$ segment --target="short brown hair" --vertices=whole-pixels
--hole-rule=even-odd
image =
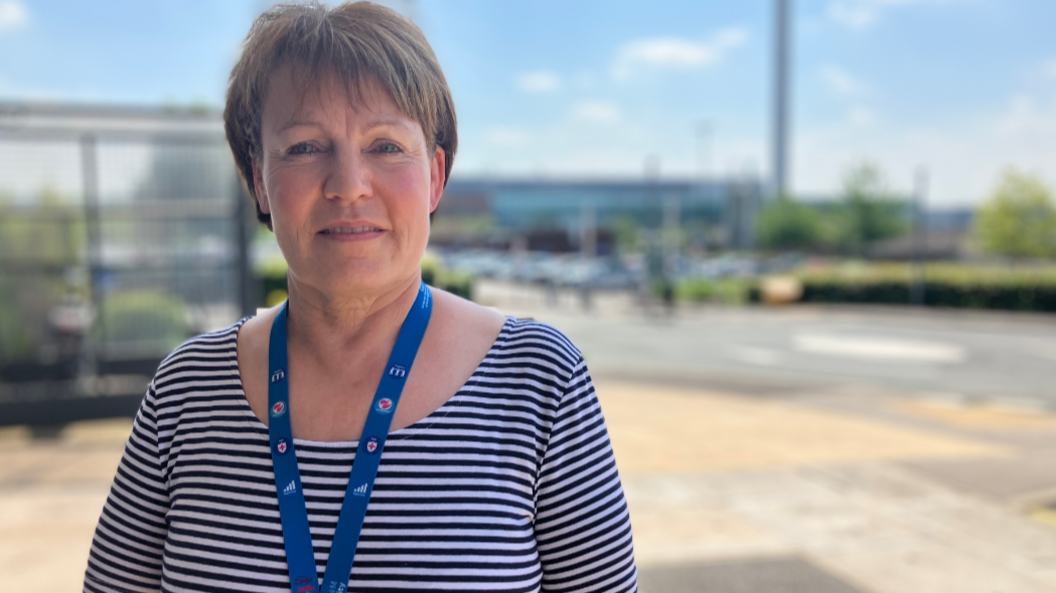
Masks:
[[[390,9],[367,2],[346,3],[330,9],[313,0],[309,2],[280,4],[262,14],[253,24],[245,41],[241,57],[231,73],[224,116],[226,134],[237,165],[257,208],[257,218],[271,229],[271,216],[260,211],[253,180],[253,159],[261,159],[261,119],[271,74],[282,65],[295,64],[305,67],[301,80],[312,81],[333,72],[343,79],[352,100],[360,100],[360,84],[369,79],[386,91],[400,110],[420,124],[431,151],[440,146],[445,152],[445,184],[449,176],[457,147],[456,119],[452,97],[435,55],[421,31],[412,23]]]

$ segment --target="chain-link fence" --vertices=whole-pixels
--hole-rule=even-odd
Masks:
[[[105,416],[134,407],[162,357],[190,336],[229,325],[255,306],[248,266],[248,210],[217,115],[31,106],[0,106],[0,411],[0,425],[21,422],[39,423],[41,413],[59,423],[75,417]]]

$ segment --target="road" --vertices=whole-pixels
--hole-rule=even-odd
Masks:
[[[747,308],[698,307],[681,309],[669,318],[660,311],[648,316],[626,296],[596,297],[592,311],[585,311],[569,294],[555,307],[547,307],[542,296],[522,287],[485,286],[481,292],[502,310],[546,320],[566,332],[581,349],[593,373],[741,392],[772,397],[852,386],[868,386],[916,397],[975,403],[996,402],[1030,408],[1056,409],[1056,317],[993,313],[825,307]],[[509,290],[521,291],[511,300]]]

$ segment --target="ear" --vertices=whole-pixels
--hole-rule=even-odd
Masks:
[[[253,186],[257,202],[261,211],[266,214],[271,214],[270,205],[265,185],[263,180],[262,167],[256,158],[252,158],[253,178]]]
[[[443,149],[438,146],[436,149],[430,165],[430,196],[429,213],[434,212],[438,206],[443,193],[446,180],[446,154]]]

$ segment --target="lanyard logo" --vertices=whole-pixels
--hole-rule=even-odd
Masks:
[[[286,495],[294,494],[297,490],[296,486],[295,481],[291,480],[289,484],[283,489],[283,494]]]
[[[285,438],[281,438],[277,440],[275,447],[276,451],[280,454],[285,454],[288,449],[288,443]]]
[[[366,482],[353,490],[353,495],[358,496],[366,496],[368,487]]]
[[[280,401],[274,404],[271,409],[271,417],[279,417],[283,415],[286,411],[286,407],[285,403]]]
[[[375,437],[370,437],[367,441],[365,445],[366,451],[369,453],[375,453],[379,446],[379,440]]]
[[[295,589],[297,593],[308,593],[315,590],[315,586],[309,577],[298,577],[295,582]]]
[[[278,369],[272,374],[270,379],[271,383],[276,383],[284,379],[285,375],[283,369]]]
[[[389,370],[389,375],[393,377],[401,379],[406,377],[407,373],[407,369],[400,365],[393,365]]]
[[[380,413],[386,414],[391,412],[393,410],[394,406],[392,399],[388,398],[381,398],[378,402],[376,406],[376,410]]]

